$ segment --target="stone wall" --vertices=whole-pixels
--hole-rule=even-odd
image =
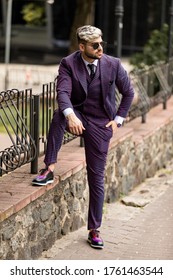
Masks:
[[[162,168],[173,156],[173,120],[168,124],[162,126],[159,130],[156,126],[151,134],[146,137],[143,137],[140,142],[135,142],[133,135],[128,137],[121,143],[110,149],[108,157],[108,161],[106,173],[106,191],[105,198],[106,202],[113,202],[117,200],[119,196],[124,194],[128,194],[128,192],[147,178],[154,176],[157,170]]]
[[[41,255],[42,251],[46,250],[52,246],[57,238],[60,238],[71,231],[73,231],[86,224],[88,207],[88,188],[85,167],[79,171],[63,181],[60,181],[57,185],[29,204],[17,213],[4,220],[0,225],[0,259],[36,259]],[[139,139],[135,135],[135,130],[130,128],[132,124],[127,125],[127,131],[129,128],[129,133],[120,141],[116,141],[111,143],[108,157],[105,178],[105,202],[114,202],[123,194],[127,194],[130,190],[139,184],[147,177],[153,176],[158,169],[162,167],[169,159],[173,157],[173,117],[169,122],[154,127],[150,133],[144,135]]]

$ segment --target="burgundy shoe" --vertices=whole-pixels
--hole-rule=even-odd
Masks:
[[[102,238],[100,236],[100,232],[97,230],[91,230],[88,235],[88,242],[90,243],[91,247],[97,248],[101,248],[101,250],[104,246],[104,244]]]

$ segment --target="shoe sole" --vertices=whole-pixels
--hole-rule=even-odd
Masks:
[[[87,241],[90,245],[90,246],[94,248],[103,249],[104,247],[104,245],[93,245],[90,240],[87,240]]]
[[[50,180],[45,183],[43,183],[39,182],[41,183],[37,182],[33,182],[32,185],[45,186],[49,184],[54,182],[54,180]]]

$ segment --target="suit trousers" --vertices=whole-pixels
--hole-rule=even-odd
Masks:
[[[110,139],[112,136],[112,127],[106,128],[105,126],[105,122],[100,122],[98,119],[98,123],[91,117],[85,116],[80,112],[76,110],[73,110],[77,116],[82,122],[85,128],[83,132],[86,162],[88,184],[89,186],[89,198],[88,221],[88,229],[96,229],[101,226],[102,218],[102,214],[104,198],[104,175],[108,150]],[[58,156],[58,151],[60,150],[65,130],[69,131],[68,130],[68,125],[67,121],[62,112],[55,110],[53,118],[50,127],[47,142],[47,148],[44,161],[47,167],[52,163],[56,163]]]

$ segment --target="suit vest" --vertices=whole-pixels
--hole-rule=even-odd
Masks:
[[[99,124],[107,123],[109,120],[109,118],[104,108],[103,103],[102,91],[101,87],[100,72],[100,66],[99,61],[98,63],[95,75],[92,81],[86,69],[87,75],[87,79],[88,87],[87,96],[86,100],[83,105],[82,111],[86,117],[90,119],[93,122]]]

